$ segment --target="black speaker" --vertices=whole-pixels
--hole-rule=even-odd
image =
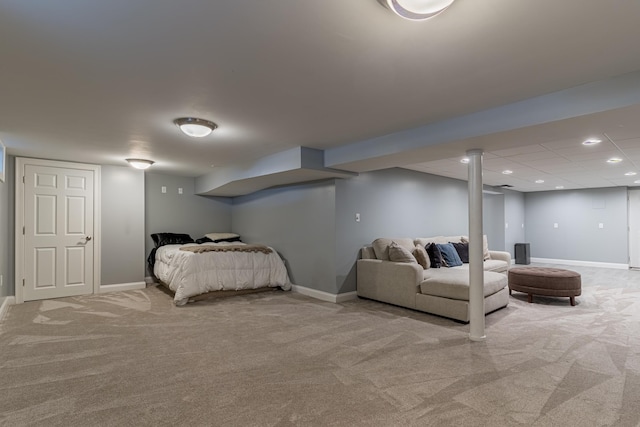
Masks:
[[[515,243],[515,264],[523,264],[527,265],[530,264],[530,243]]]

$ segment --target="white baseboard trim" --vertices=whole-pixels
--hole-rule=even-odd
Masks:
[[[108,285],[100,285],[99,293],[104,293],[120,291],[133,290],[143,289],[147,287],[145,282],[133,282],[131,283],[114,284]]]
[[[15,297],[13,296],[6,296],[8,297],[4,297],[2,304],[0,306],[0,322],[2,322],[8,310],[8,306],[15,304]]]
[[[355,291],[351,291],[353,292],[349,292],[338,294],[336,296],[336,303],[340,303],[352,300],[356,300],[358,298],[357,296],[357,292]]]
[[[313,289],[297,285],[292,285],[292,291],[298,293],[317,299],[328,302],[336,303],[340,303],[345,301],[352,300],[357,298],[356,292],[350,292],[339,294],[331,294],[326,292]]]
[[[578,266],[603,268],[618,269],[629,270],[629,264],[616,263],[596,262],[587,261],[569,260],[556,259],[538,258],[531,258],[531,262],[537,263],[556,264],[560,264]]]

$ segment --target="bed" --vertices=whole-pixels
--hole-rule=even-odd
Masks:
[[[242,243],[237,234],[227,233],[210,233],[195,241],[189,235],[172,233],[155,233],[152,237],[156,246],[149,257],[149,263],[156,278],[174,294],[174,303],[179,306],[184,305],[195,297],[223,294],[246,293],[250,291],[267,290],[277,288],[290,291],[291,285],[284,263],[276,251],[269,246]]]

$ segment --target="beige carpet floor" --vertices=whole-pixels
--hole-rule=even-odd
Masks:
[[[626,286],[616,286],[615,270],[584,277],[583,294],[572,308],[567,299],[539,298],[529,305],[524,294],[514,293],[507,308],[486,316],[487,341],[474,344],[467,339],[468,325],[371,301],[357,300],[341,304],[326,303],[289,292],[273,292],[199,302],[175,308],[170,297],[158,288],[26,303],[12,306],[0,327],[0,426],[376,426],[640,426],[640,288],[627,278]]]

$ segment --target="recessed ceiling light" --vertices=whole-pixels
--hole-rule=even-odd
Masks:
[[[468,164],[470,161],[471,160],[467,157],[463,158],[459,161],[464,164]]]
[[[617,163],[622,162],[622,159],[620,158],[614,157],[607,160],[607,163],[611,163],[613,164]]]
[[[539,179],[535,181],[535,183],[540,184],[545,182],[544,180],[540,179]]]
[[[561,186],[556,186],[555,189],[564,189],[564,186],[563,186],[559,185]]]
[[[126,160],[132,167],[143,170],[146,169],[151,166],[154,162],[150,160],[142,159],[135,159],[129,158],[131,159],[126,159]]]
[[[505,170],[501,172],[503,173],[501,174],[509,175],[513,173],[513,171],[511,170]]]
[[[212,131],[218,127],[216,124],[210,121],[202,119],[189,117],[182,118],[174,119],[174,123],[180,128],[180,130],[184,133],[189,136],[198,138],[205,137],[212,133]]]
[[[623,175],[628,176],[634,176],[638,174],[635,172],[629,171],[631,172],[627,172]]]
[[[636,184],[640,184],[640,180],[637,180],[633,182]]]
[[[595,138],[591,138],[582,142],[582,145],[589,146],[598,144],[602,142],[602,140]]]

